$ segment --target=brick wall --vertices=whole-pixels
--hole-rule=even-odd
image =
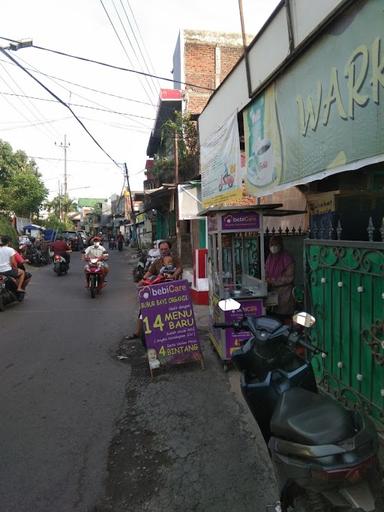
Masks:
[[[211,89],[215,89],[216,79],[216,47],[219,47],[220,57],[220,66],[218,70],[219,80],[221,83],[240,58],[243,52],[242,46],[225,46],[221,41],[220,45],[194,42],[185,42],[184,64],[185,68],[185,82],[203,86]],[[211,93],[208,91],[194,87],[186,86],[186,95],[187,111],[194,114],[199,114],[204,108],[208,100]]]

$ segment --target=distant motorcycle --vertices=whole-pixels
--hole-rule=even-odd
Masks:
[[[24,299],[24,293],[17,293],[17,286],[15,282],[11,277],[0,274],[0,310],[1,312],[5,310],[5,306],[14,302],[22,302]]]
[[[66,260],[62,255],[56,254],[53,258],[53,269],[55,273],[59,276],[64,275],[62,274],[66,275],[69,269],[69,266]]]
[[[104,280],[104,276],[103,261],[104,257],[98,258],[90,257],[92,258],[86,258],[86,265],[84,269],[86,277],[87,285],[90,291],[91,297],[94,298],[100,293],[102,289],[105,285]]]
[[[114,237],[110,238],[109,243],[109,249],[112,250],[116,249],[116,242],[114,238],[112,238]]]

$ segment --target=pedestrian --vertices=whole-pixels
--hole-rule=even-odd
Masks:
[[[265,267],[266,279],[269,291],[277,293],[278,303],[273,312],[283,320],[291,317],[294,312],[294,303],[293,291],[295,272],[295,265],[293,257],[286,251],[284,250],[282,237],[278,235],[273,235],[269,242],[269,254],[266,261]]]

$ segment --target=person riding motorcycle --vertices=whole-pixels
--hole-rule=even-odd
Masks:
[[[106,281],[106,277],[109,271],[109,267],[105,260],[108,256],[107,250],[101,245],[101,241],[100,237],[96,236],[93,239],[93,244],[85,249],[84,254],[85,259],[93,258],[97,258],[101,260],[103,271],[103,277],[105,283]]]
[[[62,235],[58,235],[56,239],[50,246],[51,251],[56,255],[63,256],[66,261],[69,268],[70,259],[70,255],[69,252],[71,251],[70,247],[65,241]]]
[[[25,271],[17,267],[17,263],[15,257],[16,251],[10,245],[12,239],[8,236],[0,236],[0,273],[9,277],[13,278],[17,285],[17,293],[25,293],[24,287],[23,287],[25,279]]]

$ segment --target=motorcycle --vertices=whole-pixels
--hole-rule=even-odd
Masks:
[[[147,255],[145,251],[143,250],[139,250],[138,252],[138,256],[139,258],[136,265],[133,269],[133,278],[136,283],[142,280],[144,275],[146,272]]]
[[[14,302],[22,302],[24,299],[24,293],[17,293],[17,286],[15,282],[11,277],[0,274],[0,310],[2,313],[5,309],[5,306]]]
[[[123,241],[124,243],[123,239],[120,239],[119,237],[118,242],[118,251],[122,251],[123,249]]]
[[[113,237],[109,239],[109,249],[111,250],[116,249],[116,242],[114,238]]]
[[[66,275],[69,269],[69,266],[66,260],[62,255],[56,254],[53,257],[53,269],[55,273],[59,276],[63,275],[62,274]]]
[[[382,475],[377,456],[378,450],[378,436],[372,421],[359,410],[348,410],[331,398],[318,393],[317,387],[311,362],[300,355],[296,349],[304,347],[308,353],[327,355],[306,341],[304,333],[269,316],[254,318],[243,315],[243,319],[232,324],[215,323],[214,327],[250,331],[250,337],[241,347],[233,352],[232,361],[241,373],[241,390],[244,398],[261,431],[268,448],[274,466],[280,493],[280,502],[274,510],[302,512],[348,512],[354,510],[371,512],[384,510],[384,494],[381,482]],[[294,324],[307,328],[315,323],[315,318],[303,312],[293,316]],[[219,301],[219,307],[225,311],[241,309],[241,305],[233,299]]]
[[[96,298],[96,294],[99,294],[105,285],[104,280],[104,271],[102,262],[105,258],[105,254],[104,256],[100,258],[94,257],[86,258],[86,264],[84,270],[86,276],[87,286],[89,288],[90,292],[92,298]]]

